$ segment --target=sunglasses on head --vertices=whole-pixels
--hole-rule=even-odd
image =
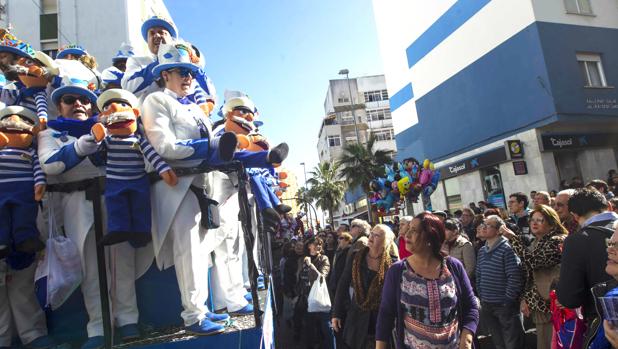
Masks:
[[[71,105],[75,103],[75,101],[79,100],[81,104],[88,104],[90,103],[90,99],[88,97],[84,96],[63,96],[61,99],[63,103],[68,104],[66,105]]]
[[[182,77],[185,78],[190,76],[191,78],[195,77],[195,72],[189,69],[185,68],[177,68],[169,70],[175,72],[178,74]]]

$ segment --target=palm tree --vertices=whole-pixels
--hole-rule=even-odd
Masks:
[[[307,225],[311,225],[311,222],[309,218],[311,201],[312,203],[313,199],[313,198],[309,190],[305,187],[300,187],[297,191],[295,197],[297,203],[300,209],[304,211],[307,221],[309,224]]]
[[[341,177],[345,178],[348,184],[348,191],[360,186],[366,194],[368,214],[369,222],[372,219],[370,210],[369,199],[369,194],[370,190],[369,183],[374,179],[385,175],[384,165],[388,164],[392,162],[392,158],[389,151],[383,150],[373,150],[376,138],[372,135],[366,144],[356,143],[347,144],[343,149],[343,153],[339,161],[342,167],[341,172]]]
[[[316,201],[316,205],[329,212],[330,224],[333,224],[333,211],[338,207],[340,202],[344,195],[346,186],[344,181],[339,179],[339,164],[336,162],[332,163],[328,162],[322,162],[313,169],[310,173],[312,177],[307,181],[311,185],[310,194]]]

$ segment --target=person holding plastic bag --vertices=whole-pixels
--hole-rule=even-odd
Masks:
[[[295,338],[300,339],[299,335],[302,329],[303,339],[306,348],[312,348],[317,346],[326,349],[335,348],[335,340],[332,328],[330,322],[330,308],[315,306],[320,304],[325,305],[323,296],[316,296],[316,291],[322,284],[329,306],[330,302],[325,279],[330,270],[330,264],[327,256],[322,253],[323,242],[320,238],[312,237],[304,242],[304,256],[299,275],[298,290],[298,300],[296,304],[294,318],[295,316]]]

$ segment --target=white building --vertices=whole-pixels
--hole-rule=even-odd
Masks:
[[[324,104],[325,115],[319,132],[317,148],[320,162],[328,162],[337,161],[343,153],[343,147],[347,144],[356,142],[356,129],[361,143],[365,143],[371,134],[376,137],[375,149],[396,151],[393,126],[390,109],[389,96],[386,89],[386,83],[383,75],[376,75],[345,79],[330,80]],[[365,195],[362,191],[346,192],[345,203],[334,215],[334,222],[343,221],[367,211]],[[353,113],[356,118],[356,126],[354,122]]]
[[[618,91],[615,87],[618,83],[618,3],[614,0],[532,0],[524,1],[502,0],[399,0],[387,1],[373,0],[374,11],[391,105],[399,159],[410,157],[431,159],[441,171],[443,180],[431,197],[433,209],[454,209],[482,199],[503,207],[510,193],[537,190],[558,190],[561,182],[580,177],[585,182],[595,178],[605,179],[608,170],[617,168],[618,148]],[[516,141],[513,148],[504,146],[506,141]],[[519,145],[523,152],[513,152]],[[415,205],[416,213],[423,208]]]
[[[155,15],[171,18],[163,0],[5,0],[0,0],[0,26],[5,28],[9,27],[16,37],[32,45],[34,49],[44,51],[54,57],[59,47],[68,44],[77,44],[83,47],[96,58],[101,71],[112,64],[111,60],[123,42],[133,45],[136,54],[141,55],[147,53],[147,47],[141,35],[141,26],[144,20]]]

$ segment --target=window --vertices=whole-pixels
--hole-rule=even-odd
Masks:
[[[349,103],[349,98],[347,97],[339,97],[338,99],[338,103]]]
[[[55,59],[58,52],[58,42],[55,40],[51,41],[41,43],[41,51],[43,52],[54,59]]]
[[[364,96],[365,102],[373,102],[385,100],[388,100],[388,95],[387,90],[377,90],[373,91],[368,91],[364,92]]]
[[[367,119],[370,121],[374,121],[391,119],[391,113],[389,108],[383,108],[379,109],[376,109],[366,110],[367,114]]]
[[[393,140],[394,138],[394,133],[393,129],[386,129],[388,130],[384,130],[376,131],[375,130],[374,135],[377,141],[384,141]]]
[[[590,0],[564,0],[565,2],[566,12],[571,14],[575,14],[592,15],[592,10],[590,2]]]
[[[329,147],[336,147],[341,146],[341,141],[340,136],[336,135],[337,136],[328,136],[328,141]]]
[[[58,36],[58,28],[57,5],[57,0],[41,0],[40,29],[40,40],[45,41],[53,40],[57,40]]]
[[[354,123],[354,119],[351,112],[349,111],[345,111],[347,112],[343,112],[339,113],[342,126],[343,125],[347,125],[352,124]]]
[[[447,207],[452,212],[455,210],[463,208],[458,178],[452,178],[444,180],[444,187],[446,195]]]
[[[602,64],[601,57],[599,54],[591,53],[577,53],[577,59],[578,63],[583,79],[585,83],[585,87],[608,87],[605,77]]]

